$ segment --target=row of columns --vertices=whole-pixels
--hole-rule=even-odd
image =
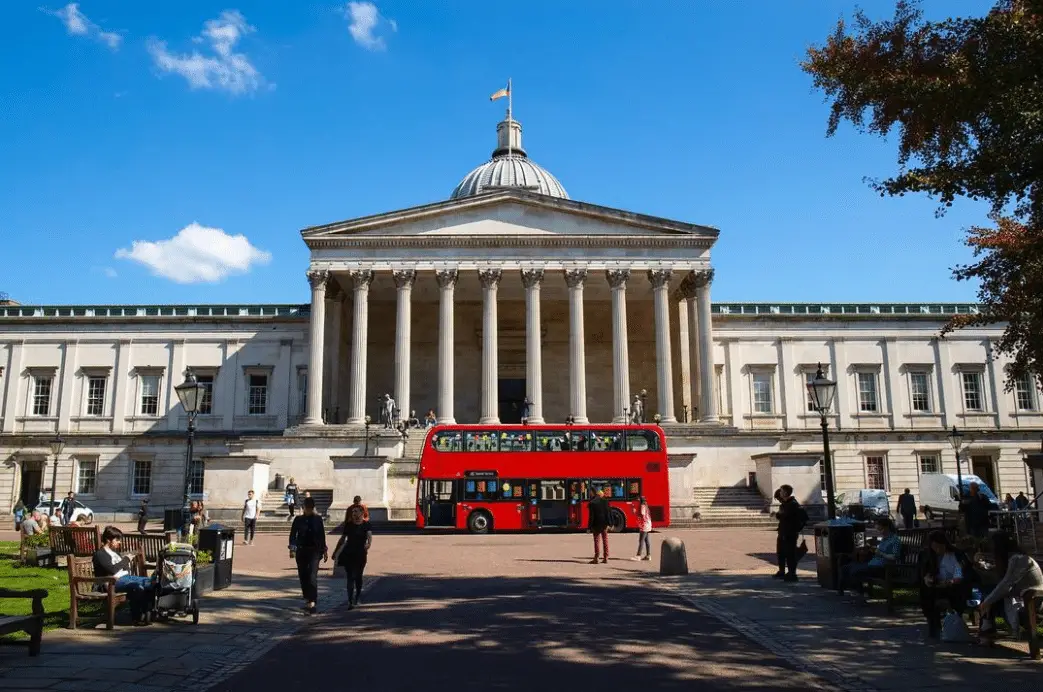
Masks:
[[[718,422],[709,288],[713,278],[713,269],[689,273],[681,283],[680,299],[687,302],[692,368],[692,402],[699,402],[700,421],[708,423]],[[306,425],[322,424],[326,313],[326,301],[334,302],[331,328],[339,341],[339,302],[342,297],[328,270],[314,270],[307,273],[312,292]],[[351,368],[347,425],[361,425],[365,422],[369,291],[374,275],[371,269],[347,272],[353,290],[353,331],[351,341]],[[503,270],[490,267],[477,272],[483,293],[481,424],[498,424],[498,289]],[[632,271],[615,268],[604,273],[611,291],[614,423],[624,422],[631,401],[626,289]],[[564,273],[569,299],[569,397],[571,414],[577,424],[587,424],[584,322],[584,287],[589,275],[586,269],[568,269]],[[438,382],[438,423],[455,423],[454,398],[454,310],[458,270],[443,270],[434,272],[439,291]],[[647,275],[653,289],[658,403],[658,411],[664,424],[675,422],[670,326],[670,285],[672,270],[649,270]],[[528,421],[533,424],[543,423],[540,289],[545,275],[543,269],[522,269],[521,273],[526,305],[526,394],[530,404]],[[397,292],[394,395],[402,412],[410,411],[411,293],[417,275],[413,269],[392,272]],[[338,391],[338,367],[332,367],[327,382],[331,391]],[[330,344],[332,362],[338,363],[337,344]]]

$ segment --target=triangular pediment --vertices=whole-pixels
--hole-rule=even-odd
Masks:
[[[639,237],[658,236],[701,237],[712,243],[719,233],[715,228],[659,218],[571,200],[565,200],[517,190],[508,190],[443,202],[304,229],[302,235],[305,241],[334,241],[339,238],[360,240],[368,236],[386,238],[390,236],[413,237],[449,237],[562,236]]]

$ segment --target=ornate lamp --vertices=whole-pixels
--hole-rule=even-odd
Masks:
[[[826,491],[827,515],[829,519],[834,519],[836,515],[832,462],[828,434],[828,420],[827,416],[832,407],[836,392],[837,383],[824,375],[821,364],[819,363],[815,377],[807,385],[807,389],[812,401],[814,409],[819,413],[823,439],[823,467],[826,485]]]
[[[55,516],[57,512],[56,496],[57,469],[60,456],[64,450],[66,443],[59,433],[50,443],[50,447],[54,458],[52,473],[51,512],[51,516]]]

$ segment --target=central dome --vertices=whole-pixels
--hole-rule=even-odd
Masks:
[[[529,159],[521,144],[521,124],[509,117],[497,125],[498,144],[490,160],[477,167],[465,176],[452,192],[450,199],[458,199],[503,189],[521,189],[557,198],[568,199],[568,195],[561,183],[549,172]]]

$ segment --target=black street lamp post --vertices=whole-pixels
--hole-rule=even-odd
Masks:
[[[187,445],[183,484],[184,489],[182,511],[182,534],[183,540],[188,535],[191,525],[190,497],[191,491],[191,466],[193,458],[193,450],[195,427],[195,421],[199,406],[206,392],[206,386],[198,382],[192,371],[187,371],[185,382],[175,387],[176,394],[187,416]]]
[[[952,430],[948,436],[948,440],[954,451],[956,460],[957,482],[960,500],[962,501],[965,496],[962,479],[962,471],[961,454],[963,443],[963,435],[954,425]]]
[[[814,409],[820,414],[823,442],[823,468],[825,477],[826,491],[827,515],[830,520],[835,519],[836,515],[834,496],[833,470],[828,433],[828,415],[831,409],[836,392],[836,382],[826,378],[819,363],[815,378],[807,384],[807,389],[812,399]]]
[[[372,423],[372,419],[370,415],[365,415],[364,419],[365,435],[365,445],[364,456],[369,457],[369,451],[370,427]]]
[[[56,493],[57,471],[60,456],[64,449],[66,444],[60,433],[50,443],[51,450],[54,457],[52,473],[51,504],[50,514],[53,519],[57,514]]]

